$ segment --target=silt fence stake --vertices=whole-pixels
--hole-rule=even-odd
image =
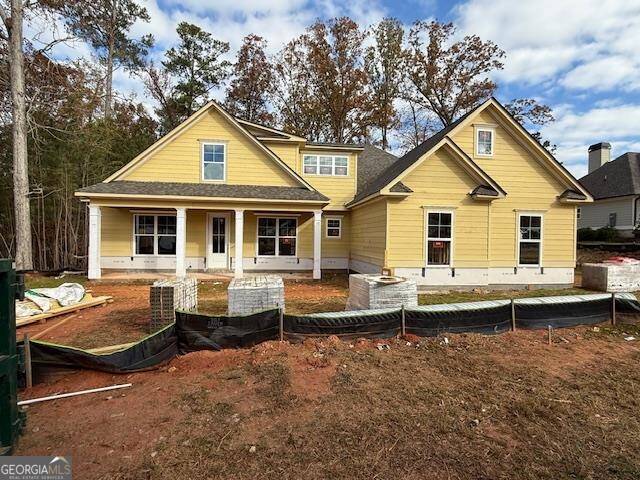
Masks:
[[[401,333],[403,337],[406,335],[406,327],[405,310],[405,306],[403,303],[401,306]]]
[[[512,331],[515,331],[516,329],[516,321],[515,306],[514,299],[512,298],[510,299],[511,311],[511,323]]]
[[[284,310],[281,306],[279,309],[279,331],[280,341],[284,341],[284,333],[283,329],[284,321]]]
[[[611,323],[612,325],[616,325],[616,295],[614,291],[611,295]]]

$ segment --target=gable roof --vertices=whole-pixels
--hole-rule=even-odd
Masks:
[[[588,192],[572,174],[525,129],[497,99],[492,97],[463,115],[450,125],[444,128],[406,154],[383,171],[379,176],[369,183],[363,191],[359,192],[347,206],[352,206],[373,195],[379,194],[400,178],[429,152],[434,151],[444,142],[448,143],[462,157],[472,170],[487,181],[487,185],[482,185],[498,192],[498,196],[507,194],[502,188],[467,155],[459,148],[451,138],[456,131],[464,126],[474,117],[490,105],[493,105],[514,128],[524,135],[531,148],[537,150],[553,169],[557,176],[561,177],[569,188],[583,195],[586,201],[591,199]]]
[[[327,197],[316,191],[312,191],[302,187],[250,185],[242,185],[199,183],[156,182],[117,180],[107,183],[100,183],[79,189],[75,196],[130,195],[134,196],[157,197],[169,196],[174,197],[200,197],[223,198],[249,198],[291,201],[330,202]]]
[[[590,192],[594,199],[598,200],[608,198],[630,195],[640,194],[640,153],[634,152],[628,152],[615,159],[606,163],[600,167],[580,179],[580,183]]]
[[[362,189],[358,188],[358,192],[352,201],[346,205],[354,204],[365,198],[378,192],[420,159],[424,154],[436,146],[451,131],[472,113],[468,112],[457,120],[457,121],[446,127],[407,153],[396,161],[390,162],[387,168],[381,171],[367,183],[366,187]]]
[[[230,114],[215,101],[210,101],[171,131],[142,152],[116,172],[103,181],[108,183],[117,179],[146,160],[150,154],[160,149],[192,125],[207,113],[210,109],[214,109],[226,119],[256,146],[288,173],[292,177],[309,190],[318,191],[312,186],[282,160],[271,150],[259,140],[240,123],[240,121]]]

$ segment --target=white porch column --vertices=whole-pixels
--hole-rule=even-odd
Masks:
[[[244,236],[243,231],[244,209],[235,209],[235,270],[234,274],[235,278],[243,278],[243,242]]]
[[[101,276],[100,258],[101,254],[100,244],[101,238],[101,211],[99,206],[89,204],[89,238],[88,261],[88,279],[99,279]]]
[[[321,249],[322,227],[322,212],[323,211],[319,210],[314,212],[314,225],[313,256],[313,279],[321,279]]]
[[[186,276],[186,208],[176,208],[176,277],[180,278]]]

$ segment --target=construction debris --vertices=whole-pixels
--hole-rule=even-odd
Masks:
[[[65,314],[72,313],[82,309],[106,304],[112,300],[112,296],[106,296],[94,297],[90,294],[86,292],[82,301],[65,307],[57,306],[58,305],[57,301],[53,303],[51,308],[48,312],[24,317],[20,317],[16,319],[16,326],[19,327],[38,322],[44,322],[50,318]],[[17,304],[21,302],[16,302]]]
[[[347,303],[347,310],[357,310],[391,308],[397,308],[402,306],[409,307],[413,307],[417,306],[417,289],[416,282],[399,277],[394,277],[375,275],[353,274],[349,276],[349,297]]]
[[[281,277],[270,275],[259,276],[246,278],[234,278],[231,282],[228,288],[228,312],[230,316],[239,315],[246,315],[266,310],[280,308],[284,309],[285,305],[284,290],[284,285]]]
[[[79,303],[82,301],[85,295],[85,290],[82,285],[75,283],[64,283],[54,288],[42,288],[30,289],[25,292],[26,301],[16,302],[16,317],[20,318],[37,315],[48,312],[57,306],[65,307]]]
[[[151,321],[151,329],[156,329],[174,322],[175,320],[175,310],[192,311],[196,311],[198,306],[197,287],[197,280],[193,277],[186,277],[172,280],[159,280],[154,282],[150,289]]]
[[[96,393],[118,389],[126,388],[132,386],[131,382],[126,384],[122,384],[79,391],[75,392],[59,394],[43,397],[20,401],[16,403],[18,406],[22,406],[40,402],[65,398],[87,394]]]

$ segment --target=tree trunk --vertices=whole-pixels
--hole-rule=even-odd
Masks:
[[[24,81],[24,63],[22,26],[23,20],[23,0],[12,0],[11,5],[10,60],[11,91],[13,107],[13,171],[16,249],[16,269],[21,270],[29,270],[33,269],[32,252],[32,240],[30,214],[27,141],[26,108]]]
[[[112,115],[113,87],[113,62],[115,39],[115,27],[117,8],[117,0],[113,0],[112,3],[111,19],[109,29],[109,39],[107,49],[106,69],[105,86],[105,118],[110,119]]]

